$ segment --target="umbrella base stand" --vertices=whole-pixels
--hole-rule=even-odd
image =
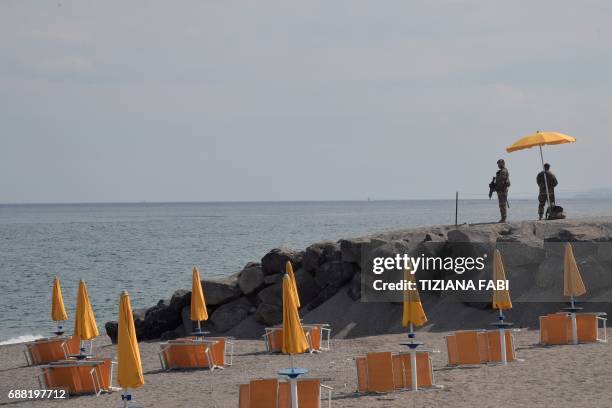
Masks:
[[[411,360],[411,391],[418,391],[418,381],[417,358],[416,356],[417,352],[417,348],[423,344],[422,342],[416,341],[416,337],[411,324],[411,331],[408,335],[410,341],[401,343],[399,345],[408,346]]]
[[[282,376],[286,376],[289,378],[291,394],[291,408],[298,408],[297,380],[299,376],[307,373],[309,369],[303,368],[287,368],[289,369],[284,369],[278,372],[278,375]]]
[[[505,322],[503,320],[503,316],[500,317],[499,321],[490,324],[497,327],[499,331],[500,341],[500,364],[507,365],[508,361],[507,361],[506,338],[506,331],[509,327],[513,326],[513,323]]]

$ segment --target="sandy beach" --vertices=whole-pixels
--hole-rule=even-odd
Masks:
[[[531,407],[611,407],[612,387],[606,384],[612,373],[612,344],[597,343],[568,346],[543,347],[538,345],[538,331],[530,330],[515,333],[518,357],[524,360],[507,366],[485,365],[474,368],[451,368],[446,366],[446,351],[443,333],[419,332],[418,337],[430,348],[441,352],[433,354],[435,380],[444,389],[413,392],[408,391],[365,395],[356,393],[356,377],[353,357],[371,351],[403,351],[399,343],[406,335],[384,335],[354,339],[332,340],[332,351],[295,357],[296,364],[310,370],[310,376],[321,378],[325,384],[333,387],[332,407]],[[250,379],[275,377],[276,372],[289,364],[288,356],[265,353],[263,342],[254,340],[236,340],[234,365],[212,373],[205,371],[161,371],[157,352],[159,348],[158,342],[141,342],[140,347],[145,375],[145,385],[133,393],[137,405],[149,407],[236,407],[238,403],[238,384],[246,382]],[[40,368],[24,366],[23,345],[0,346],[0,405],[20,407],[40,406],[59,407],[97,407],[120,406],[120,392],[97,396],[81,396],[59,401],[25,401],[9,400],[6,393],[11,389],[39,389],[36,377]],[[97,355],[114,358],[116,349],[105,336],[96,341]],[[612,336],[612,330],[608,328],[608,337]]]

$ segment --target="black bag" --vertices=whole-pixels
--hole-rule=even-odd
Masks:
[[[565,219],[566,217],[563,207],[554,204],[547,209],[546,219],[552,220],[559,219]]]

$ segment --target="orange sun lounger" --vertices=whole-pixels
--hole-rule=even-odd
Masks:
[[[260,380],[251,380],[249,384],[241,384],[239,390],[239,408],[291,408],[291,402],[290,385],[289,381],[276,379],[262,379]],[[298,406],[301,408],[321,408],[321,389],[326,389],[328,393],[327,399],[329,408],[331,405],[331,392],[332,388],[322,384],[319,379],[304,378],[298,380],[297,384],[298,390]]]
[[[501,350],[499,330],[466,330],[464,331],[458,331],[446,337],[447,350],[448,356],[448,365],[452,366],[461,365],[475,365],[493,362],[501,362]],[[516,360],[513,336],[509,330],[505,330],[506,344],[506,353],[507,361],[512,361]]]
[[[390,352],[378,352],[374,353],[369,353],[365,356],[358,357],[355,359],[357,371],[358,389],[359,392],[388,392],[396,390],[412,388],[412,375],[410,353],[402,353],[394,354]],[[434,387],[434,381],[433,372],[430,354],[428,351],[416,351],[417,365],[417,386],[425,388]]]
[[[309,353],[324,351],[330,349],[330,340],[331,330],[327,324],[305,324],[303,326],[309,346]],[[263,337],[267,352],[281,352],[283,344],[283,331],[282,327],[265,328],[265,333]],[[322,343],[326,344],[324,347]]]
[[[229,338],[219,337],[208,337],[200,339],[191,337],[187,338],[182,338],[161,343],[159,355],[161,365],[164,370],[177,369],[204,368],[210,369],[211,371],[217,368],[222,368],[227,365],[232,365],[233,361],[233,343]]]
[[[85,360],[64,360],[41,366],[41,374],[39,378],[41,384],[41,388],[52,389],[65,389],[70,395],[89,394],[94,394],[99,395],[103,392],[109,392],[112,388],[112,375],[114,363],[109,359],[101,359],[91,360],[87,359]]]
[[[57,336],[59,337],[54,337],[39,339],[26,344],[25,356],[28,365],[34,365],[45,364],[61,360],[66,359],[71,355],[79,353],[80,342],[78,338]]]
[[[573,343],[572,324],[571,314],[566,312],[559,312],[540,317],[540,343],[546,345],[560,345]],[[578,342],[582,343],[597,342],[607,342],[607,336],[606,329],[607,319],[605,313],[576,313],[576,325]],[[599,336],[600,329],[602,329],[603,335]]]

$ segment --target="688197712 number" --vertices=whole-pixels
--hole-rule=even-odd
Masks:
[[[66,390],[60,389],[36,389],[32,390],[20,389],[22,390],[16,389],[18,390],[9,390],[7,397],[10,399],[64,399],[68,398],[68,394]]]

